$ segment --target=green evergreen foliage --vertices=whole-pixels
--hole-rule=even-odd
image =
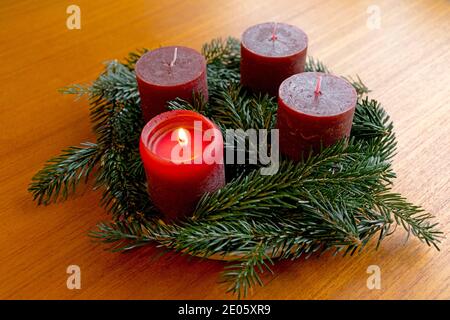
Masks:
[[[163,223],[148,196],[145,176],[138,149],[140,132],[143,126],[134,71],[135,63],[146,49],[129,54],[124,63],[116,61],[108,62],[104,72],[90,85],[75,85],[62,89],[62,93],[88,97],[94,131],[98,137],[96,143],[87,142],[78,147],[70,147],[59,156],[48,161],[44,168],[33,177],[29,189],[37,203],[45,205],[64,198],[74,191],[78,183],[94,176],[96,189],[103,190],[102,204],[112,215],[114,221],[101,223],[89,235],[109,245],[113,251],[127,250],[155,243],[177,252],[205,257],[216,255],[239,254],[237,258],[226,266],[221,279],[228,284],[228,291],[242,298],[254,285],[263,285],[259,273],[271,270],[270,266],[278,259],[296,259],[327,251],[351,255],[362,250],[373,238],[377,245],[399,225],[428,245],[438,247],[442,234],[437,228],[432,216],[391,190],[395,174],[392,169],[392,160],[396,150],[396,142],[392,124],[386,112],[377,101],[367,97],[369,91],[360,78],[347,78],[356,89],[359,97],[355,113],[350,142],[342,141],[299,163],[294,163],[282,157],[278,173],[271,176],[260,175],[258,165],[226,166],[228,184],[216,192],[204,195],[192,216],[171,224]],[[277,104],[275,97],[255,95],[239,86],[239,40],[229,38],[224,40],[216,39],[203,46],[202,51],[208,64],[209,101],[197,96],[192,104],[178,99],[171,102],[168,108],[194,110],[208,116],[222,129],[270,129],[275,127]],[[308,57],[306,71],[330,72],[322,62]]]

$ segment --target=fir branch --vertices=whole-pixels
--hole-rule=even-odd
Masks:
[[[365,143],[369,152],[377,154],[387,161],[391,160],[395,154],[397,145],[393,128],[393,124],[388,115],[378,102],[374,100],[370,100],[366,96],[366,98],[358,100],[354,116],[351,134],[357,140]]]
[[[306,247],[311,248],[311,239],[302,238],[302,229],[299,224],[301,221],[297,215],[276,218],[272,221],[261,221],[250,219],[224,221],[220,220],[212,221],[188,219],[184,221],[167,225],[159,221],[135,222],[123,221],[99,223],[96,230],[89,234],[99,241],[112,245],[113,250],[126,250],[142,243],[158,243],[169,249],[186,254],[207,258],[216,254],[225,254],[231,252],[243,256],[254,250],[255,246],[262,244],[269,244],[271,250],[275,249],[282,253],[286,251],[294,251],[300,242],[306,245],[302,252],[307,252]],[[294,240],[290,247],[284,242]]]
[[[268,253],[268,249],[264,243],[259,243],[254,246],[250,252],[246,253],[246,255],[232,264],[227,265],[221,276],[223,282],[230,284],[227,291],[237,295],[237,299],[248,296],[248,290],[258,284],[263,287],[263,283],[258,273],[262,273],[266,270],[273,274],[273,272],[269,266],[274,264]]]
[[[171,110],[190,110],[198,112],[213,119],[216,124],[221,128],[224,133],[226,129],[240,129],[244,130],[251,129],[270,129],[274,127],[276,118],[277,104],[274,98],[267,95],[253,95],[244,90],[239,84],[231,84],[218,90],[215,96],[211,98],[209,103],[200,98],[194,98],[192,103],[179,99],[169,102],[168,108]]]
[[[231,68],[228,66],[217,64],[210,64],[207,66],[208,82],[208,89],[210,97],[214,97],[217,93],[219,91],[225,88],[230,85],[235,84],[240,84],[240,76],[239,69],[235,68]]]
[[[89,232],[89,236],[105,244],[111,244],[110,250],[113,252],[127,251],[147,244],[155,240],[143,234],[143,226],[144,220],[143,219],[139,221],[131,221],[125,220],[113,222],[104,222],[97,224],[97,230],[93,230]]]
[[[218,64],[226,66],[231,66],[235,68],[239,67],[240,61],[240,42],[238,38],[229,37],[224,40],[220,38],[214,39],[209,42],[203,45],[201,52],[205,58],[208,64]]]
[[[324,65],[324,63],[319,60],[316,59],[311,56],[308,56],[306,62],[304,71],[307,72],[317,72],[330,73],[329,69]]]
[[[169,109],[174,110],[190,110],[198,112],[214,120],[225,136],[228,128],[234,130],[239,129],[243,130],[252,129],[265,129],[269,130],[275,127],[277,107],[278,107],[276,100],[268,95],[253,95],[242,88],[237,84],[231,84],[217,91],[215,97],[212,97],[208,103],[200,99],[196,99],[191,103],[178,99],[169,103]],[[237,152],[239,146],[244,146],[247,158],[249,157],[252,150],[256,150],[255,146],[251,146],[248,139],[245,136],[235,135],[232,145],[226,141],[225,146],[228,152]],[[250,164],[242,165],[226,164],[226,169],[227,181],[241,174],[246,173],[258,166]],[[270,139],[266,137],[270,149]]]
[[[145,179],[141,171],[131,171],[140,175],[130,175],[127,164],[130,159],[130,154],[136,156],[139,136],[143,123],[138,102],[139,101],[134,73],[116,61],[108,63],[105,70],[87,91],[83,88],[78,94],[88,94],[91,107],[91,119],[97,138],[98,152],[97,156],[101,159],[96,182],[96,188],[103,187],[102,204],[117,218],[122,216],[139,215],[146,211],[149,201],[142,190]],[[75,93],[79,86],[66,89],[65,93]],[[124,193],[122,188],[126,188]]]
[[[174,100],[169,102],[167,106],[169,110],[188,110],[197,112],[206,116],[207,117],[211,117],[211,110],[209,105],[207,101],[205,101],[204,97],[200,95],[195,96],[194,94],[192,101],[193,102],[189,102],[185,100],[178,98]]]
[[[130,71],[134,71],[135,65],[142,55],[143,55],[150,50],[146,48],[140,48],[142,49],[137,49],[134,51],[129,53],[127,57],[125,57],[125,62],[123,63]]]
[[[277,108],[277,102],[271,97],[267,95],[262,96],[258,95],[251,95],[243,90],[239,85],[229,85],[218,93],[216,97],[212,99],[211,106],[211,114],[216,123],[223,129],[240,129],[244,130],[251,129],[270,129],[274,127]]]
[[[399,216],[410,216],[409,206],[399,202],[398,196],[389,193],[379,194],[380,207],[376,211],[364,205],[360,206],[348,205],[346,200],[342,199],[332,202],[321,196],[316,196],[315,200],[301,210],[285,214],[274,215],[270,220],[260,217],[226,220],[195,220],[188,219],[183,222],[167,225],[153,221],[139,224],[126,222],[102,223],[91,235],[103,242],[111,244],[113,250],[127,250],[151,243],[158,243],[175,251],[207,258],[214,254],[224,254],[231,252],[242,255],[223,271],[222,280],[230,284],[228,290],[245,298],[248,289],[257,283],[263,285],[259,275],[264,269],[270,270],[268,263],[272,264],[271,257],[275,256],[285,259],[296,259],[316,253],[321,253],[333,249],[335,253],[352,254],[360,250],[379,234],[378,242],[389,234],[393,220],[389,219],[390,212],[395,212]],[[426,239],[431,240],[430,244],[437,245],[436,238],[440,236],[440,232],[435,229],[435,225],[426,225]],[[418,223],[414,216],[414,226]],[[423,217],[424,221],[430,217]]]
[[[106,64],[106,68],[103,74],[100,75],[96,80],[91,87],[91,98],[96,99],[100,97],[111,102],[130,103],[139,104],[139,97],[134,70],[129,70],[127,66],[115,60],[114,60]]]
[[[69,194],[75,191],[76,187],[81,180],[87,181],[90,174],[99,160],[98,151],[98,146],[93,143],[87,142],[81,144],[81,147],[70,147],[64,151],[60,156],[48,160],[44,168],[34,175],[28,190],[33,196],[37,203],[46,205],[51,202],[55,202],[59,199],[66,199]]]
[[[232,84],[238,84],[240,80],[240,40],[230,37],[224,40],[222,39],[214,39],[210,42],[205,44],[202,48],[202,53],[205,57],[207,61],[208,84],[210,97],[214,97],[218,91]]]
[[[123,64],[116,60],[114,60],[106,63],[104,72],[90,85],[83,85],[77,84],[62,88],[59,91],[64,94],[71,94],[79,96],[87,95],[91,104],[98,104],[103,101],[126,103],[126,102],[138,104],[139,102],[139,95],[134,71],[129,69],[129,65]],[[137,56],[140,54],[138,53],[130,53],[130,57]],[[129,59],[128,64],[133,63]]]
[[[91,91],[90,85],[86,84],[75,84],[62,88],[58,90],[60,93],[65,94],[75,95],[77,100],[81,98],[81,97],[86,95],[90,95]]]
[[[139,110],[135,104],[130,104],[122,105],[114,103],[107,103],[93,112],[94,118],[98,121],[95,125],[99,145],[102,149],[101,167],[96,182],[96,187],[103,187],[102,204],[113,214],[115,218],[142,215],[146,213],[151,213],[149,209],[151,205],[147,195],[145,181],[146,181],[138,149],[139,138],[142,125],[142,119]]]
[[[342,142],[324,150],[316,156],[310,157],[307,161],[296,164],[286,161],[281,161],[278,174],[266,176],[260,175],[259,170],[254,170],[250,174],[237,178],[218,191],[206,195],[200,200],[194,213],[194,218],[220,219],[225,217],[232,218],[253,215],[276,215],[278,210],[285,208],[297,208],[307,201],[312,190],[319,191],[327,191],[330,197],[340,194],[364,195],[374,190],[381,190],[389,183],[393,175],[389,164],[375,157],[366,155],[362,146],[357,144],[347,146]]]
[[[376,100],[370,100],[366,96],[366,98],[358,100],[355,112],[352,128],[352,135],[356,136],[359,138],[369,138],[389,135],[393,130],[393,124],[386,112]]]
[[[129,170],[128,163],[133,162],[129,158],[140,159],[139,154],[135,153],[128,156],[122,152],[112,149],[107,149],[102,158],[102,169],[97,176],[96,183],[97,188],[103,187],[103,193],[101,203],[113,216],[117,220],[132,216],[136,218],[154,214],[153,207],[147,194],[146,187],[145,178],[141,176],[136,176],[132,174],[133,172]]]
[[[245,297],[248,289],[257,283],[262,284],[259,274],[265,269],[271,271],[268,263],[272,264],[271,257],[278,256],[285,259],[294,258],[334,248],[338,251],[344,250],[353,254],[356,248],[361,247],[363,242],[376,234],[375,230],[360,239],[359,231],[349,211],[345,207],[339,207],[344,203],[339,201],[337,206],[326,203],[318,208],[314,206],[302,213],[281,216],[277,216],[270,220],[250,219],[236,219],[228,221],[219,220],[213,221],[201,221],[188,220],[183,223],[167,225],[153,222],[139,225],[127,222],[103,223],[90,235],[101,241],[112,245],[111,250],[127,250],[150,243],[158,243],[175,251],[207,258],[214,254],[225,254],[229,251],[242,256],[231,263],[222,274],[222,280],[230,284],[228,290]]]
[[[239,85],[230,85],[229,87],[222,89],[211,103],[211,111],[213,118],[218,126],[224,130],[228,128],[233,129],[240,129],[244,130],[251,129],[264,129],[263,124],[266,124],[272,126],[274,122],[274,117],[276,110],[276,103],[268,96],[253,98],[249,98]]]
[[[392,220],[389,216],[394,211],[399,216],[407,216],[411,218],[409,205],[400,204],[397,197],[386,191],[377,197],[379,205],[374,209],[366,203],[348,203],[347,199],[338,199],[332,202],[320,195],[316,195],[311,202],[300,210],[275,215],[269,219],[259,216],[250,216],[237,219],[220,219],[214,220],[189,218],[185,221],[168,225],[154,221],[139,224],[126,222],[106,223],[100,224],[97,230],[90,234],[100,241],[111,244],[113,250],[126,250],[151,243],[158,243],[175,251],[207,258],[214,254],[224,254],[231,252],[242,256],[227,267],[222,275],[222,280],[230,284],[229,291],[245,297],[248,289],[256,283],[261,284],[259,276],[260,268],[270,269],[266,262],[271,262],[270,257],[279,257],[283,259],[295,259],[315,253],[319,254],[332,249],[335,253],[352,254],[361,250],[373,239],[378,237],[378,243],[391,233]],[[431,244],[436,244],[436,237],[440,236],[434,225],[428,225],[426,239],[432,239]],[[414,220],[413,225],[417,225],[421,218],[414,217],[408,223]]]
[[[368,88],[362,81],[358,75],[356,75],[356,79],[355,79],[352,77],[342,77],[346,80],[354,87],[359,97],[362,97],[370,92],[370,91]]]
[[[139,98],[135,76],[132,68],[137,60],[146,50],[130,53],[125,65],[115,60],[106,64],[105,70],[94,82],[91,86],[81,86],[77,85],[62,89],[63,93],[82,95],[87,94],[90,103],[91,119],[97,138],[98,156],[101,160],[96,181],[96,188],[104,189],[101,204],[109,210],[115,219],[132,216],[141,217],[147,214],[152,214],[152,207],[146,192],[145,179],[138,150],[139,137],[143,124],[139,103]],[[130,171],[129,163],[134,163]]]
[[[433,245],[438,251],[439,249],[438,244],[440,243],[443,236],[442,232],[437,229],[438,223],[432,223],[434,216],[424,211],[421,207],[411,204],[403,197],[400,194],[388,192],[380,193],[375,196],[375,206],[386,215],[392,215],[397,224],[401,225],[407,232],[412,234],[425,243],[430,246]]]
[[[138,150],[140,132],[143,126],[143,122],[139,105],[139,97],[134,72],[129,70],[127,66],[116,61],[113,61],[107,64],[106,69],[93,84],[89,91],[89,98],[91,106],[91,120],[93,124],[93,128],[97,136],[97,142],[100,152],[101,160],[96,183],[96,188],[103,188],[103,193],[101,203],[112,213],[115,219],[132,216],[141,217],[146,214],[152,214],[151,205],[146,192],[145,179]],[[138,57],[140,53],[131,54],[128,63],[132,63],[132,59]],[[130,170],[129,164],[134,163],[134,170]]]

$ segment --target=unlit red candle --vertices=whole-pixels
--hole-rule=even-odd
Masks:
[[[323,147],[329,146],[340,140],[348,138],[350,134],[357,98],[356,91],[349,82],[339,77],[330,74],[310,72],[292,75],[282,83],[279,89],[277,127],[279,131],[281,153],[294,160],[299,160],[308,156],[310,152],[316,153]]]
[[[293,75],[304,71],[306,59],[308,43],[307,35],[298,27],[283,23],[273,23],[269,22],[253,26],[249,28],[243,33],[241,41],[241,63],[240,67],[241,75],[241,84],[251,89],[256,92],[267,93],[273,95],[277,95],[279,86],[285,79]]]
[[[170,46],[153,50],[143,55],[136,64],[135,70],[141,102],[141,107],[144,119],[146,121],[163,112],[167,111],[167,103],[172,100],[179,98],[192,102],[193,98],[196,94],[201,94],[206,100],[208,97],[208,91],[206,75],[206,62],[204,57],[198,52],[190,48],[179,46]]]
[[[155,117],[147,123],[142,132],[140,143],[140,152],[147,178],[150,197],[157,208],[164,214],[168,221],[192,214],[198,201],[205,193],[214,191],[225,185],[225,176],[223,158],[223,139],[220,130],[207,118],[193,111],[177,110],[163,113]]]

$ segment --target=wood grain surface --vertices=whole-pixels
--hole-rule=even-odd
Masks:
[[[264,21],[280,21],[298,25],[306,31],[310,38],[309,54],[322,59],[336,73],[342,75],[359,75],[373,91],[372,96],[381,102],[394,119],[399,146],[394,166],[398,174],[394,189],[436,215],[446,235],[450,229],[450,2],[441,0],[371,0],[367,1],[293,0],[111,1],[102,0],[52,1],[24,1],[2,0],[0,4],[0,131],[0,299],[128,299],[132,298],[159,299],[199,299],[234,298],[224,294],[225,287],[216,281],[224,263],[177,256],[153,259],[157,249],[149,247],[126,254],[111,254],[87,237],[87,232],[98,222],[110,218],[99,206],[99,194],[85,187],[63,204],[37,207],[26,190],[32,176],[48,158],[67,146],[94,139],[90,126],[86,100],[73,101],[71,97],[60,95],[56,89],[70,84],[89,82],[99,74],[104,61],[122,57],[135,48],[180,44],[199,49],[202,43],[219,36],[239,36],[246,27]],[[373,246],[360,255],[345,258],[328,256],[296,261],[283,261],[274,268],[275,275],[264,275],[265,287],[254,289],[249,299],[450,299],[450,263],[449,240],[444,239],[440,253],[411,237],[405,244],[405,232],[399,231],[386,240],[377,252]],[[66,7],[76,3],[81,9],[81,30],[66,29]],[[81,290],[68,290],[66,269],[71,263],[81,267]],[[369,290],[366,285],[368,265],[378,265],[381,269],[381,290]],[[380,29],[370,23],[374,13],[380,12]]]

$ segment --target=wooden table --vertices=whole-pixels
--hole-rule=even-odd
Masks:
[[[362,1],[237,0],[221,1],[95,1],[79,0],[75,2],[81,9],[81,30],[66,29],[67,1],[23,1],[3,0],[0,6],[0,32],[1,36],[0,65],[1,100],[0,141],[0,298],[36,299],[90,299],[99,298],[202,299],[233,298],[224,294],[225,287],[217,282],[223,263],[174,256],[157,260],[150,258],[159,251],[151,247],[125,254],[111,254],[85,235],[98,221],[110,219],[98,205],[100,195],[86,188],[62,204],[38,208],[26,190],[31,177],[50,156],[58,154],[62,148],[92,139],[86,100],[74,101],[56,91],[67,84],[90,82],[102,69],[102,61],[123,57],[135,48],[174,44],[186,45],[199,49],[201,44],[214,37],[232,35],[238,37],[247,26],[264,21],[283,21],[301,26],[310,37],[309,53],[325,61],[335,73],[345,75],[359,74],[373,91],[372,95],[383,103],[395,122],[399,145],[395,166],[398,176],[394,189],[436,215],[444,232],[450,231],[450,3],[444,0]],[[281,263],[274,268],[275,276],[265,276],[266,288],[257,288],[249,298],[310,299],[450,298],[450,259],[448,239],[443,240],[440,253],[412,238],[405,244],[405,233],[399,230],[377,251],[372,247],[360,255],[350,258],[334,257]],[[68,290],[66,269],[71,263],[81,267],[81,290]],[[369,290],[366,285],[368,265],[378,265],[381,269],[381,290]]]

